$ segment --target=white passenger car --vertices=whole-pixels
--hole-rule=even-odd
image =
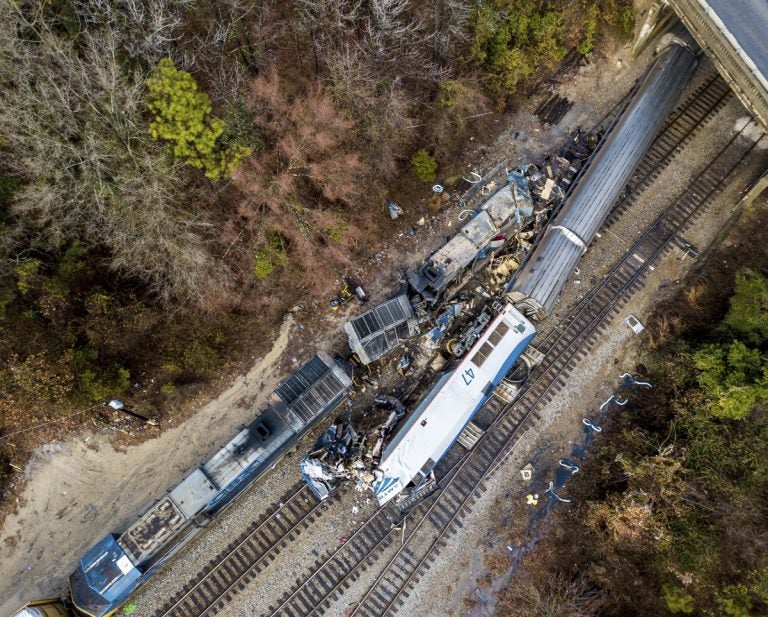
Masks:
[[[410,416],[387,447],[382,457],[379,470],[383,475],[373,486],[379,505],[387,503],[409,485],[417,486],[432,470],[497,386],[525,351],[536,333],[534,326],[509,303],[492,322],[456,369],[442,376]]]

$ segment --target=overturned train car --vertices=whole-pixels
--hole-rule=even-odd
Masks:
[[[508,285],[510,300],[528,316],[538,320],[552,309],[566,282],[633,174],[697,67],[699,49],[691,36],[681,27],[662,39],[658,56],[643,80],[635,96],[594,158],[589,169],[564,203],[560,212],[549,225],[541,241]]]
[[[71,601],[77,614],[98,617],[113,614],[133,591],[146,580],[215,516],[264,473],[304,435],[306,431],[324,417],[346,397],[353,385],[349,374],[325,353],[320,352],[280,385],[273,393],[270,406],[207,461],[193,470],[181,482],[141,515],[131,527],[121,534],[111,534],[101,540],[80,559],[77,569],[70,577]],[[39,613],[29,612],[34,617]]]
[[[535,327],[510,304],[501,310],[456,368],[444,374],[416,407],[385,449],[376,473],[379,477],[372,488],[380,505],[384,505],[407,489],[417,491],[422,483],[426,481],[435,466],[449,449],[502,380],[519,360],[524,362],[531,370],[541,359],[541,354],[529,346],[536,332]]]

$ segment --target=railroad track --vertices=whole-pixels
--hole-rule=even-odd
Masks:
[[[687,144],[734,96],[728,84],[714,71],[704,82],[689,95],[681,105],[677,106],[653,143],[630,180],[625,191],[613,207],[603,226],[605,228],[612,226],[620,217],[636,200],[638,195],[650,185],[667,166],[671,163]]]
[[[394,530],[391,523],[399,518],[394,507],[384,507],[341,547],[316,563],[305,578],[283,597],[279,605],[270,607],[270,615],[321,615],[362,573],[389,549],[394,552],[351,615],[385,615],[397,610],[448,540],[462,525],[462,520],[485,489],[485,481],[496,472],[510,454],[523,429],[531,428],[540,418],[537,409],[550,401],[562,387],[578,361],[586,355],[613,318],[627,302],[631,294],[643,285],[651,264],[681,242],[681,234],[705,211],[707,203],[724,188],[728,179],[755,147],[755,143],[742,139],[740,134],[734,136],[678,199],[660,215],[600,283],[593,288],[573,309],[560,328],[552,330],[538,345],[547,354],[544,362],[534,373],[514,404],[505,404],[494,396],[488,405],[496,409],[497,419],[471,452],[460,453],[460,445],[448,452],[454,461],[440,481],[441,489],[416,508]],[[401,546],[392,550],[394,541],[401,538]]]
[[[173,598],[155,613],[155,617],[187,617],[214,614],[276,557],[284,546],[316,519],[322,506],[330,501],[319,502],[304,482],[297,482],[285,495],[281,501],[274,504],[238,538],[231,543]]]

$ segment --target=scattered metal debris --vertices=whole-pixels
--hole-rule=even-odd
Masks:
[[[388,210],[390,216],[392,220],[395,220],[405,213],[403,210],[393,199],[388,199],[386,203]]]
[[[630,327],[635,334],[640,334],[646,327],[633,315],[629,315],[626,320],[627,325]]]
[[[534,468],[531,463],[529,463],[520,470],[521,475],[523,480],[527,482],[531,480],[533,476]]]
[[[619,391],[628,389],[634,386],[637,386],[650,389],[653,387],[651,383],[637,380],[632,374],[626,372],[620,375],[621,382],[619,387]]]
[[[606,409],[609,405],[614,404],[621,406],[627,405],[628,399],[621,399],[617,398],[615,394],[613,394],[600,405],[599,410],[602,411]]]
[[[598,433],[602,431],[601,427],[595,424],[590,420],[587,418],[583,418],[583,423],[587,428],[587,429],[592,431]]]
[[[300,463],[300,473],[320,501],[326,499],[337,486],[347,479],[355,479],[363,488],[370,488],[377,479],[376,468],[388,439],[401,418],[405,415],[405,408],[398,398],[380,393],[374,400],[376,406],[353,428],[349,422],[338,420],[318,439],[312,450]]]
[[[359,282],[349,277],[344,277],[343,282],[343,286],[339,292],[338,295],[331,299],[330,306],[331,310],[338,310],[338,308],[353,298],[355,298],[362,303],[366,303],[368,299],[367,295]]]

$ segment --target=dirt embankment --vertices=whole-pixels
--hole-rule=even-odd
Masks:
[[[104,432],[84,434],[81,438],[52,443],[41,448],[25,470],[26,487],[21,497],[17,499],[17,511],[7,518],[0,537],[2,579],[0,583],[0,614],[8,614],[26,599],[63,593],[66,588],[63,583],[78,557],[84,553],[94,541],[112,531],[124,528],[145,506],[180,479],[185,472],[230,438],[235,427],[250,420],[255,412],[266,400],[283,373],[279,360],[296,334],[298,326],[290,313],[285,319],[271,350],[256,362],[251,370],[220,395],[200,408],[187,422],[139,445],[125,449],[116,449]]]

